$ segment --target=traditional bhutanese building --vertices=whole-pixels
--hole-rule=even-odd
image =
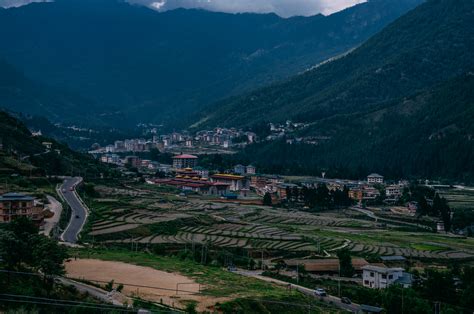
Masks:
[[[229,187],[230,191],[239,191],[242,189],[248,188],[247,183],[245,176],[238,175],[224,174],[216,174],[211,176],[211,181],[215,183],[218,183],[229,184]]]
[[[180,154],[182,155],[177,155],[172,158],[173,160],[173,168],[178,169],[190,168],[194,168],[197,165],[198,157],[193,155],[185,154]]]

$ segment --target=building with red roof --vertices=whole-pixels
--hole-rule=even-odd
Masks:
[[[194,168],[197,164],[198,160],[198,157],[193,155],[185,154],[180,154],[182,155],[177,155],[172,158],[173,160],[173,168],[178,169],[190,168]]]

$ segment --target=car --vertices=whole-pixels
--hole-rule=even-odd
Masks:
[[[64,194],[66,191],[66,189],[63,188],[62,191]]]
[[[342,303],[347,304],[351,304],[351,300],[350,299],[346,297],[342,297],[341,300]]]
[[[69,191],[70,189],[70,191],[74,191],[74,187],[70,187]]]
[[[314,292],[315,294],[315,295],[323,297],[327,296],[327,294],[325,290],[321,288],[317,288],[317,290],[316,288]]]
[[[75,215],[76,220],[77,219],[81,217],[79,215]]]

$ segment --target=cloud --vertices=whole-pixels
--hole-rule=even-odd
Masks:
[[[157,10],[162,11],[170,10],[178,8],[200,8],[212,11],[235,13],[247,12],[264,13],[273,12],[281,16],[286,17],[298,15],[309,16],[321,13],[327,15],[360,3],[366,2],[368,0],[127,0],[132,3],[146,5]]]
[[[286,17],[297,15],[309,16],[321,13],[327,15],[360,3],[366,2],[368,0],[125,0],[131,3],[145,5],[159,11],[164,11],[179,8],[200,8],[212,11],[235,13],[247,12],[264,13],[268,13],[273,12],[281,16]],[[27,4],[33,2],[48,2],[51,0],[0,0],[0,7],[15,7]]]
[[[34,2],[50,2],[53,0],[0,0],[0,7],[7,8],[14,7],[18,7]]]

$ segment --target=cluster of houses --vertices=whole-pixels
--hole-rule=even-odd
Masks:
[[[175,174],[175,178],[157,179],[152,183],[173,185],[179,188],[207,195],[235,195],[243,197],[248,196],[251,191],[259,197],[269,193],[274,201],[285,201],[289,189],[315,188],[320,184],[325,184],[329,190],[339,190],[348,189],[349,197],[358,202],[374,201],[379,198],[384,190],[386,202],[395,202],[403,195],[403,190],[409,183],[401,181],[396,184],[385,184],[383,176],[374,173],[369,175],[366,181],[360,181],[320,178],[315,178],[310,181],[303,181],[296,184],[286,182],[282,176],[259,174],[255,166],[238,164],[225,173],[213,173],[209,176],[209,171],[198,166],[199,157],[191,154],[180,154],[173,157],[172,165],[161,165],[148,161],[144,161],[132,156],[126,162],[136,166],[147,166],[156,169],[161,169],[168,174]]]
[[[133,152],[146,152],[155,149],[162,151],[171,149],[190,148],[197,148],[205,146],[219,146],[225,148],[229,148],[234,145],[234,140],[236,145],[245,145],[249,143],[254,143],[257,139],[256,133],[233,128],[216,128],[212,130],[205,130],[197,132],[193,135],[186,131],[180,132],[174,132],[170,134],[158,135],[155,127],[150,132],[151,138],[147,139],[143,138],[120,140],[116,141],[112,144],[101,147],[96,143],[93,150],[88,152],[95,155],[104,155],[104,158],[108,160],[116,158],[116,153]]]

